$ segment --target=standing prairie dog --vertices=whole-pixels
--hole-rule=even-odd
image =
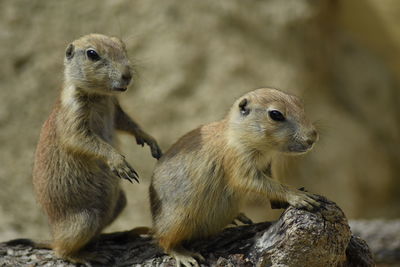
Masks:
[[[193,257],[203,258],[199,254],[187,251],[181,245],[182,241],[206,237],[216,234],[238,217],[241,204],[247,195],[253,194],[267,197],[272,201],[284,202],[296,207],[310,210],[319,205],[312,194],[294,189],[280,183],[270,177],[270,164],[278,154],[297,155],[309,151],[318,138],[317,132],[312,124],[306,118],[301,101],[296,97],[275,89],[258,89],[245,94],[236,101],[228,114],[223,120],[204,125],[188,133],[181,138],[164,154],[155,167],[150,188],[150,197],[154,231],[155,236],[162,248],[176,259],[177,265],[199,265]]]
[[[82,37],[68,45],[65,55],[65,79],[61,94],[42,129],[35,157],[33,173],[33,182],[37,199],[47,215],[51,229],[53,240],[50,246],[60,257],[79,262],[85,260],[85,255],[82,249],[119,215],[126,204],[125,194],[120,187],[120,178],[138,180],[137,173],[114,146],[115,130],[125,131],[135,136],[137,143],[142,145],[146,143],[150,146],[153,157],[159,158],[162,154],[154,138],[143,131],[121,108],[116,96],[127,89],[132,77],[130,64],[124,43],[117,38],[96,34],[91,34]]]

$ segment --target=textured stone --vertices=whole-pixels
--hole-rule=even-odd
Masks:
[[[301,96],[306,102],[306,111],[311,119],[318,121],[320,140],[312,152],[287,163],[288,174],[283,176],[287,183],[305,187],[311,192],[318,192],[337,202],[349,218],[400,217],[400,134],[399,37],[398,22],[400,0],[247,0],[166,0],[139,0],[135,1],[109,0],[30,1],[22,0],[0,0],[0,57],[2,61],[0,69],[0,204],[0,241],[25,236],[40,239],[49,239],[49,230],[45,217],[36,203],[32,192],[31,175],[33,156],[41,126],[51,109],[62,85],[64,52],[68,43],[82,35],[93,32],[119,36],[125,41],[137,74],[129,91],[121,97],[122,105],[146,130],[157,138],[164,150],[185,133],[201,124],[220,119],[227,111],[235,98],[252,89],[264,86],[276,87]],[[128,207],[108,231],[120,231],[151,223],[147,193],[148,184],[155,161],[151,156],[148,149],[137,146],[134,139],[121,135],[121,150],[141,177],[141,184],[122,183],[128,198]],[[271,214],[268,205],[257,204],[246,207],[246,214],[255,221],[275,220],[280,214]]]
[[[375,220],[352,220],[349,222],[352,231],[354,235],[358,236],[367,242],[373,254],[376,261],[383,264],[387,264],[389,266],[400,266],[400,220],[389,220],[377,219]]]
[[[358,238],[352,237],[345,215],[336,204],[321,197],[322,207],[312,212],[289,207],[276,222],[268,222],[244,226],[228,228],[216,236],[206,240],[199,240],[184,244],[188,249],[200,252],[207,261],[200,264],[203,266],[263,266],[290,267],[307,266],[311,267],[324,266],[374,266],[370,252],[365,242]],[[163,254],[155,244],[151,237],[142,236],[135,239],[130,238],[122,233],[102,235],[97,243],[89,246],[87,250],[97,254],[99,262],[91,262],[95,266],[137,266],[174,266],[174,260]],[[14,241],[11,246],[6,243],[0,244],[0,255],[4,251],[16,251],[0,258],[0,266],[21,266],[27,263],[25,255],[29,256],[29,263],[43,265],[47,263],[58,264],[65,264],[65,266],[75,266],[55,258],[52,251],[34,249],[18,244]],[[46,255],[45,260],[41,257],[32,257],[38,254]]]

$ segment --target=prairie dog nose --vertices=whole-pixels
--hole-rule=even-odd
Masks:
[[[311,130],[307,137],[306,142],[309,146],[313,145],[316,141],[318,141],[319,136],[317,131],[314,129],[315,130]]]
[[[127,84],[129,84],[131,82],[132,76],[131,72],[129,68],[130,67],[125,67],[123,71],[122,70],[122,74],[121,77],[123,81]]]

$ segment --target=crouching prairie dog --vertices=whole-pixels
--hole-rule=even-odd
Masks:
[[[165,251],[175,258],[178,266],[182,264],[186,266],[199,265],[194,258],[203,258],[199,254],[185,250],[181,245],[182,241],[203,238],[216,234],[238,217],[241,204],[247,195],[254,194],[264,196],[272,201],[283,202],[298,208],[312,209],[319,204],[312,194],[291,188],[271,178],[270,171],[271,163],[278,154],[296,155],[305,153],[311,149],[319,137],[315,128],[306,118],[301,101],[296,97],[275,89],[257,89],[246,94],[237,100],[226,117],[220,121],[204,125],[188,133],[178,140],[163,156],[156,165],[152,178],[150,189],[150,196],[154,235],[160,245]]]
[[[119,130],[132,134],[140,145],[149,144],[153,158],[161,157],[161,151],[154,138],[145,132],[123,111],[116,97],[127,89],[132,77],[132,73],[125,46],[120,39],[97,34],[91,34],[82,37],[67,46],[64,62],[65,68],[64,83],[60,96],[42,129],[34,160],[33,179],[34,189],[38,201],[47,215],[53,239],[50,245],[60,257],[78,262],[85,261],[86,256],[82,249],[91,241],[108,225],[114,221],[126,204],[125,195],[119,184],[122,177],[130,181],[139,179],[137,173],[115,147],[115,131]]]

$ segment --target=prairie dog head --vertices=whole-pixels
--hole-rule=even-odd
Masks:
[[[130,83],[132,78],[132,74],[130,64],[124,43],[120,39],[99,34],[88,34],[70,43],[66,49],[64,62],[65,68],[65,82],[90,93],[107,94],[114,94],[125,91]]]
[[[276,89],[262,88],[250,92],[241,97],[235,102],[228,115],[229,133],[229,138],[233,143],[237,143],[243,147],[257,150],[261,152],[265,151],[278,152],[290,154],[299,154],[304,153],[310,150],[318,139],[318,134],[315,128],[305,116],[303,105],[299,98],[285,93]]]

